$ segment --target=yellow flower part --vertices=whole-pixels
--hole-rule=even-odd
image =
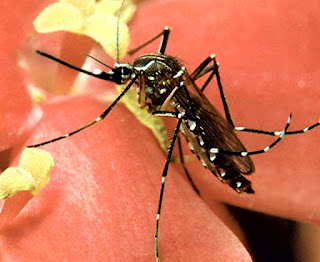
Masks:
[[[44,150],[33,148],[26,148],[21,155],[19,167],[10,167],[3,172],[0,176],[0,199],[5,199],[14,196],[21,191],[29,191],[34,196],[38,195],[39,191],[46,185],[49,180],[49,175],[52,168],[54,164],[51,154]]]
[[[126,24],[132,17],[136,8],[132,0],[127,0],[122,4],[123,1],[107,0],[102,0],[97,2],[93,0],[61,0],[58,2],[50,5],[41,12],[34,22],[35,30],[41,33],[47,33],[57,31],[67,31],[88,36],[99,42],[107,53],[108,54],[115,59],[117,58],[117,44],[119,44],[119,57],[120,59],[124,57],[127,51],[129,44],[129,31]],[[121,7],[122,6],[119,23],[118,22],[118,14]]]
[[[20,159],[19,167],[23,168],[24,169],[32,175],[36,183],[39,190],[40,190],[46,185],[49,180],[49,176],[51,169],[54,165],[53,158],[50,153],[44,150],[35,148],[26,148],[23,152]]]
[[[0,179],[0,199],[4,199],[15,196],[18,192],[23,191],[30,191],[33,195],[37,194],[37,186],[32,175],[27,172],[27,171],[20,167],[10,167],[7,169],[1,174]]]
[[[90,15],[93,13],[94,13],[95,8],[96,0],[60,0],[61,3],[65,3],[70,4],[77,8],[82,13],[86,16]]]

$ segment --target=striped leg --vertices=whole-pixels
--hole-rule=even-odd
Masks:
[[[156,261],[160,262],[159,253],[159,249],[158,237],[159,225],[161,209],[164,192],[165,182],[172,153],[175,142],[176,141],[182,120],[183,119],[179,118],[176,128],[175,128],[173,136],[168,150],[168,154],[165,165],[162,175],[162,182],[159,200],[158,208],[157,212],[156,219],[155,236],[154,234],[155,240],[155,255]]]
[[[231,125],[234,126],[227,102],[223,89],[219,72],[219,65],[217,62],[214,54],[212,54],[202,62],[194,71],[190,76],[191,79],[194,80],[198,79],[209,72],[212,71],[211,73],[202,87],[201,89],[202,93],[211,81],[214,76],[216,76],[216,78],[219,90],[225,113],[226,118]],[[208,66],[207,66],[212,60],[213,64],[214,65]]]
[[[162,39],[159,50],[159,53],[164,54],[167,44],[170,32],[170,28],[166,26],[162,32],[161,32],[157,35],[151,39],[137,47],[128,51],[128,54],[131,55],[132,55],[144,47],[148,45],[157,39],[162,36]]]
[[[208,151],[211,153],[215,153],[214,154],[220,153],[228,155],[245,156],[259,154],[264,153],[268,151],[278,143],[279,143],[284,136],[284,135],[288,134],[286,132],[289,126],[290,126],[291,118],[291,113],[287,121],[287,123],[284,129],[280,133],[278,138],[272,143],[263,149],[254,151],[246,152],[248,151],[238,152],[229,151],[218,149],[220,148],[212,148]]]
[[[235,130],[241,132],[248,132],[262,134],[274,136],[280,136],[282,132],[283,131],[266,131],[262,130],[254,129],[243,127],[235,127]],[[292,131],[286,131],[286,135],[298,134],[305,133],[316,127],[320,125],[320,119],[318,122],[314,124],[303,129]]]
[[[199,190],[194,183],[187,168],[185,164],[182,148],[181,141],[180,137],[178,136],[177,140],[178,146],[179,151],[180,161],[183,167],[185,173],[187,177],[187,178],[189,181],[195,192],[199,195],[200,195],[200,191]]]
[[[107,115],[112,109],[119,101],[124,95],[131,87],[136,80],[139,76],[140,75],[136,75],[128,85],[122,92],[106,110],[98,117],[93,121],[86,125],[76,130],[66,134],[58,137],[51,140],[46,141],[38,144],[30,145],[27,147],[37,147],[41,146],[58,141],[59,140],[69,137],[93,125],[99,122],[104,119]]]

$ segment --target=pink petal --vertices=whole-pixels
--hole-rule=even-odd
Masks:
[[[34,106],[27,89],[28,85],[34,85],[33,81],[18,67],[19,57],[19,48],[21,48],[32,30],[32,22],[35,16],[36,11],[34,7],[39,1],[28,1],[28,3],[23,3],[17,4],[11,1],[6,1],[1,5],[0,12],[1,19],[0,28],[2,35],[0,43],[2,55],[0,64],[1,70],[1,77],[0,81],[1,89],[0,99],[1,109],[0,113],[1,115],[0,127],[1,139],[0,151],[5,150],[21,142],[28,134],[41,117],[41,112],[38,108]]]
[[[47,187],[41,191],[39,197],[34,198],[12,226],[4,230],[1,236],[1,244],[3,252],[12,258],[27,256],[30,260],[52,257],[68,260],[89,260],[94,255],[97,262],[115,259],[121,261],[149,261],[154,259],[154,235],[155,217],[161,182],[161,171],[165,161],[165,157],[155,142],[151,132],[145,132],[145,128],[133,118],[123,105],[118,105],[108,116],[106,120],[70,138],[45,146],[55,159],[55,166],[51,174],[51,180]],[[173,261],[180,259],[195,261],[200,257],[208,261],[214,256],[217,261],[251,261],[250,257],[240,242],[222,222],[212,212],[195,193],[185,179],[177,173],[175,166],[172,166],[168,177],[160,228],[160,253],[163,261]],[[106,105],[84,97],[64,99],[51,104],[47,107],[42,121],[30,143],[39,142],[77,128],[93,119],[104,109]],[[19,239],[20,246],[13,250],[10,243]],[[232,218],[223,215],[225,220],[233,225]],[[217,209],[223,214],[222,208],[216,204]]]

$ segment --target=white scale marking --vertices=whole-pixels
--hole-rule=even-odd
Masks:
[[[236,181],[236,187],[239,188],[242,186],[242,183],[238,181],[237,183]]]
[[[183,111],[179,113],[178,116],[179,119],[185,116],[185,111]]]
[[[184,68],[180,70],[173,76],[173,78],[177,78],[184,74]]]
[[[160,89],[159,93],[162,94],[163,94],[168,90],[165,88],[161,88],[163,89]]]
[[[138,71],[143,70],[141,71],[146,71],[152,64],[156,63],[161,64],[167,68],[170,69],[170,67],[165,63],[161,61],[157,60],[151,60],[150,62],[143,66],[135,66],[134,68]],[[158,72],[154,73],[157,74],[157,73]],[[159,73],[158,74],[159,76]]]
[[[100,75],[103,71],[99,69],[94,69],[93,72],[93,74],[98,75]]]
[[[224,178],[225,174],[226,176],[226,171],[224,169],[220,168],[219,170],[220,174],[220,177],[223,178]]]
[[[211,152],[209,152],[209,158],[212,163],[216,158],[216,154]]]
[[[188,142],[189,149],[192,151],[194,151],[194,147],[193,147],[192,143]]]
[[[172,107],[177,107],[177,105],[176,101],[172,100],[171,99],[170,104]]]
[[[191,120],[186,121],[188,122],[188,125],[191,131],[194,131],[196,127],[196,122]]]
[[[141,70],[146,71],[146,69],[148,69],[148,67],[155,63],[155,60],[152,60],[144,66],[140,67],[135,67],[135,69],[139,70],[137,71]]]
[[[148,86],[145,88],[145,91],[148,93],[153,93],[153,88]]]
[[[204,146],[204,142],[201,136],[199,134],[198,139],[198,141],[200,145],[200,146]]]
[[[219,149],[217,148],[212,148],[208,151],[211,153],[219,153]]]
[[[270,148],[270,146],[268,146],[262,150],[265,152],[268,151]]]

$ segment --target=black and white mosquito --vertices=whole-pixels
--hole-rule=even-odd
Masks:
[[[132,86],[135,86],[139,104],[141,108],[146,108],[151,115],[156,116],[176,118],[177,122],[168,150],[167,158],[162,174],[162,180],[158,208],[156,216],[155,239],[155,255],[156,261],[160,261],[158,250],[158,239],[159,223],[166,178],[174,146],[177,140],[180,146],[179,135],[180,130],[188,143],[190,149],[202,163],[204,167],[210,171],[222,182],[229,186],[238,193],[254,193],[250,181],[244,177],[251,174],[255,171],[250,155],[261,154],[266,152],[279,143],[284,136],[289,135],[304,133],[320,125],[320,120],[316,123],[301,130],[287,131],[291,120],[291,114],[282,131],[267,131],[242,127],[235,127],[230,114],[221,82],[219,71],[219,66],[214,55],[209,56],[191,73],[175,58],[165,53],[170,31],[166,26],[163,31],[143,44],[129,52],[131,55],[157,39],[162,38],[161,44],[158,52],[139,56],[130,64],[117,61],[108,73],[101,71],[88,71],[81,69],[41,51],[35,51],[41,55],[68,67],[103,80],[111,81],[117,84],[128,84],[109,107],[99,116],[95,120],[76,130],[48,141],[28,146],[37,147],[69,137],[87,128],[104,119],[112,109]],[[236,135],[236,131],[262,134],[276,137],[274,142],[260,150],[248,152]],[[217,111],[204,95],[204,91],[215,77],[222,101],[224,109],[225,118]],[[195,81],[204,76],[208,77],[200,89]],[[190,176],[186,172],[191,182]],[[182,164],[184,163],[181,156]]]

